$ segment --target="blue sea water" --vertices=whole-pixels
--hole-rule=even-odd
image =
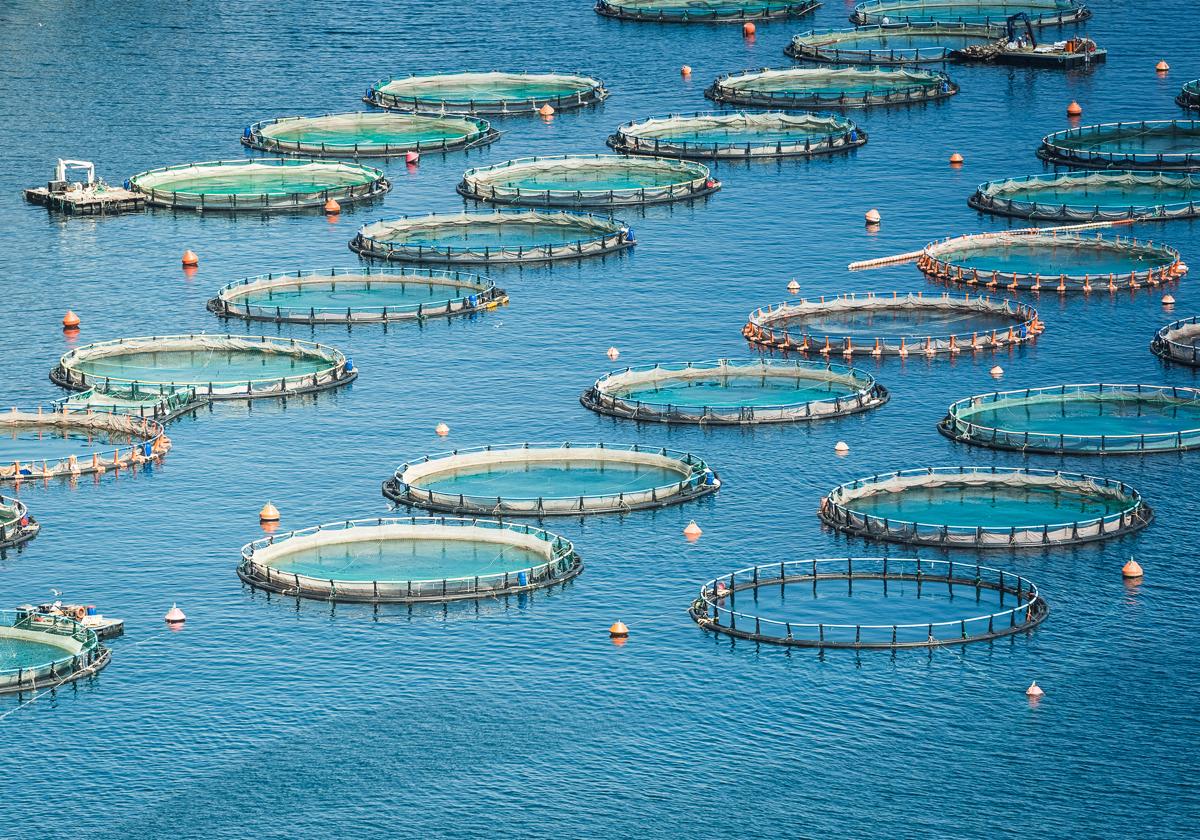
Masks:
[[[26,408],[61,395],[45,375],[71,343],[58,326],[68,306],[84,319],[80,342],[159,332],[263,332],[333,343],[352,356],[362,375],[348,389],[280,404],[221,405],[169,427],[174,447],[163,464],[145,472],[19,488],[43,533],[0,559],[0,606],[51,598],[51,586],[128,622],[99,678],[25,705],[0,697],[0,837],[36,837],[64,829],[93,838],[390,836],[719,837],[1190,837],[1199,815],[1200,668],[1193,554],[1200,535],[1195,453],[1113,458],[1031,456],[962,447],[934,431],[949,402],[998,387],[987,371],[999,362],[1005,389],[1097,380],[1195,385],[1200,374],[1159,364],[1147,344],[1162,323],[1200,311],[1192,279],[1171,290],[1180,303],[1168,314],[1155,290],[1037,300],[1047,330],[1036,343],[999,356],[861,360],[892,392],[883,409],[825,423],[740,429],[630,424],[584,410],[577,395],[611,366],[604,350],[617,345],[623,365],[746,355],[740,329],[752,308],[782,300],[793,276],[806,296],[932,289],[912,264],[847,274],[847,262],[911,250],[937,237],[1006,227],[965,204],[978,182],[1042,171],[1033,153],[1042,134],[1066,127],[1065,104],[1080,101],[1086,122],[1182,117],[1171,98],[1200,68],[1191,0],[1097,0],[1085,31],[1110,50],[1108,63],[1087,74],[986,67],[950,67],[962,93],[939,103],[864,112],[870,143],[848,156],[714,167],[724,188],[706,200],[623,212],[641,244],[616,258],[492,271],[513,303],[476,317],[389,327],[280,327],[216,321],[203,305],[223,283],[260,273],[347,264],[354,229],[380,217],[463,207],[454,190],[464,168],[530,155],[599,151],[616,125],[655,114],[709,109],[700,92],[720,73],[788,63],[781,48],[800,29],[844,26],[853,5],[833,0],[802,21],[761,23],[752,42],[736,26],[627,24],[596,16],[587,0],[515,0],[510,4],[304,2],[261,4],[9,0],[0,6],[0,278],[4,398]],[[1128,539],[986,557],[1037,582],[1052,611],[1032,637],[930,652],[792,652],[706,635],[684,613],[701,581],[757,561],[913,552],[842,537],[821,527],[814,511],[831,486],[880,471],[945,463],[1054,467],[1122,478],[1143,492],[1158,521]],[[378,487],[398,463],[430,451],[523,440],[643,442],[698,452],[722,474],[719,494],[655,512],[550,522],[577,546],[588,568],[568,586],[522,599],[416,610],[300,602],[249,592],[234,575],[241,544],[260,536],[255,512],[270,498],[291,528],[388,511]],[[271,116],[352,110],[369,83],[395,73],[494,67],[580,69],[603,78],[614,94],[598,109],[498,121],[504,137],[484,150],[384,164],[395,189],[376,205],[349,207],[332,223],[319,214],[266,217],[157,212],[101,219],[61,218],[23,203],[18,190],[48,179],[56,156],[91,159],[111,183],[158,165],[245,156],[237,140],[245,124]],[[1139,224],[1126,232],[1170,243],[1200,266],[1200,225]],[[1123,585],[1119,567],[1134,553],[1148,572],[1141,586]],[[181,632],[166,632],[160,617],[175,600],[189,617]],[[619,618],[632,629],[625,646],[611,644],[606,627]],[[185,247],[202,257],[193,277],[179,269]],[[1035,678],[1047,696],[1032,706],[1023,691]],[[693,517],[705,532],[691,544],[680,533]],[[861,223],[871,206],[884,216],[875,233]]]

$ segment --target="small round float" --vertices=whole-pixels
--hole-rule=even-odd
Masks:
[[[889,392],[865,371],[845,366],[815,362],[763,359],[737,361],[725,360],[632,367],[606,374],[581,396],[581,404],[600,413],[629,419],[677,423],[695,423],[719,425],[793,422],[836,417],[872,409],[886,403]]]
[[[695,162],[664,158],[617,155],[559,155],[516,159],[467,170],[456,190],[466,198],[498,204],[577,207],[586,206],[639,205],[679,201],[706,195],[721,188],[707,167]]]
[[[1145,286],[1154,286],[1180,279],[1188,271],[1176,250],[1166,245],[1124,237],[1114,237],[1078,232],[1040,232],[1034,230],[977,234],[949,238],[928,244],[917,262],[918,268],[931,279],[993,289],[1070,292],[1089,292],[1095,289],[1135,289]]]
[[[1124,219],[1186,219],[1200,217],[1200,175],[1126,171],[1114,171],[1032,175],[982,183],[967,201],[975,209],[997,215],[1035,220],[1076,221],[1106,221]]]
[[[1189,110],[1200,110],[1200,79],[1196,79],[1185,83],[1181,88],[1180,92],[1176,97],[1176,103],[1182,107]]]
[[[464,272],[400,267],[390,273],[356,266],[351,268],[267,274],[244,279],[224,286],[208,304],[208,309],[221,317],[237,317],[249,320],[300,323],[375,323],[474,313],[495,307],[507,301],[507,294],[488,278]]]
[[[1052,163],[1081,168],[1200,171],[1200,121],[1165,120],[1161,121],[1139,121],[1099,124],[1067,129],[1046,135],[1037,151],[1038,157]]]
[[[351,362],[338,349],[304,340],[254,336],[198,334],[124,338],[85,345],[65,353],[49,376],[56,384],[73,390],[135,386],[143,392],[173,390],[180,387],[195,389],[197,396],[210,399],[244,399],[287,396],[324,390],[346,384],[358,375]]]
[[[498,138],[499,134],[486,120],[462,116],[379,112],[352,112],[310,117],[300,116],[284,117],[256,122],[244,129],[241,141],[247,147],[269,152],[320,157],[385,157],[413,151],[447,152],[484,146]]]
[[[1186,450],[1200,446],[1200,390],[1186,387],[1145,385],[1081,384],[1005,391],[975,396],[953,403],[938,428],[941,433],[959,442],[999,449],[1057,454],[1120,454]]]
[[[435,213],[379,221],[363,226],[349,245],[360,256],[375,259],[462,264],[546,262],[596,256],[621,251],[636,244],[627,223],[609,217],[575,212],[526,210],[508,211],[495,210],[452,214]]]
[[[1035,309],[1023,303],[980,296],[932,295],[894,292],[890,295],[852,294],[797,300],[757,309],[751,313],[742,334],[754,347],[819,354],[888,356],[933,355],[1011,347],[1033,340],[1043,329]]]
[[[989,640],[1033,630],[1050,612],[1036,585],[1021,576],[975,563],[891,557],[799,560],[745,567],[705,583],[690,608],[691,618],[704,629],[748,640],[794,647],[842,649],[881,649],[926,648]],[[748,613],[738,609],[738,599],[749,598]]]
[[[56,687],[96,673],[108,664],[111,652],[103,646],[93,630],[68,617],[42,614],[30,607],[0,610],[0,693],[29,692]]]
[[[1200,368],[1200,315],[1192,317],[1175,321],[1158,330],[1151,343],[1151,350],[1162,359]]]
[[[570,541],[538,528],[486,519],[428,518],[385,518],[350,520],[269,536],[244,546],[237,574],[252,587],[294,596],[333,601],[383,603],[439,602],[494,597],[525,592],[566,582],[582,572],[583,564]]]
[[[1048,26],[1085,20],[1091,16],[1091,9],[1076,0],[867,0],[856,5],[850,18],[851,22],[860,25],[903,22],[931,22],[993,23],[1002,25],[1014,14],[1026,14],[1034,26]]]
[[[27,507],[19,499],[0,495],[0,550],[22,544],[34,538],[40,530],[40,525],[37,521],[28,511]]]
[[[133,175],[128,182],[128,189],[144,194],[147,205],[203,211],[278,211],[323,207],[330,198],[343,205],[376,197],[390,189],[391,185],[381,170],[350,162],[279,158],[193,163],[163,167]]]
[[[526,443],[463,449],[427,456],[402,465],[383,486],[383,494],[392,501],[410,506],[460,514],[528,516],[577,515],[624,512],[676,504],[716,492],[721,482],[704,461],[689,453],[639,445],[583,444],[536,444]]]
[[[958,86],[944,73],[926,70],[845,67],[841,68],[794,68],[754,70],[720,76],[705,92],[705,96],[720,103],[748,107],[793,109],[821,107],[848,108],[917,103],[945,98],[958,93]]]
[[[798,17],[811,13],[821,4],[819,0],[597,0],[594,8],[598,14],[623,20],[662,23],[689,23],[740,22]]]
[[[782,112],[752,113],[719,113],[708,112],[654,118],[622,124],[606,141],[609,146],[620,153],[694,159],[807,157],[851,150],[867,142],[867,134],[852,121],[835,115],[793,114]]]
[[[1005,35],[1003,28],[983,24],[950,22],[919,21],[910,23],[879,24],[851,29],[829,30],[812,30],[795,36],[783,50],[789,57],[807,62],[849,65],[891,66],[946,62],[954,51],[970,46],[994,43]]]
[[[931,467],[878,474],[835,487],[821,502],[818,515],[827,525],[856,536],[894,542],[947,547],[1022,548],[1079,543],[1115,537],[1141,529],[1150,523],[1154,514],[1136,490],[1119,481],[1066,472],[998,467]]]
[[[133,468],[159,460],[170,448],[171,444],[159,422],[144,417],[76,408],[63,404],[56,410],[18,411],[0,412],[0,480],[15,481],[61,477]]]
[[[609,94],[601,80],[577,74],[509,72],[496,71],[443,73],[394,77],[378,81],[367,90],[363,101],[388,110],[446,113],[507,115],[535,113],[548,104],[556,112],[601,103]]]

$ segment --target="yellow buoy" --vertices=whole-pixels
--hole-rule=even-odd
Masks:
[[[260,511],[260,521],[265,522],[278,522],[281,517],[280,512],[269,500]]]

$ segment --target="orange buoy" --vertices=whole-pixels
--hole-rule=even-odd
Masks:
[[[1122,569],[1122,576],[1126,579],[1139,579],[1143,577],[1144,573],[1142,567],[1134,558],[1130,558]]]
[[[414,151],[408,151],[405,156],[405,160],[407,164],[415,164],[419,162],[420,156],[418,152]]]
[[[1073,99],[1067,107],[1066,112],[1069,117],[1079,117],[1082,113],[1082,107],[1075,101]]]
[[[1044,691],[1037,685],[1036,681],[1032,681],[1030,686],[1027,688],[1025,693],[1027,697],[1034,698],[1039,698],[1044,695]]]
[[[182,258],[182,265],[186,267],[196,267],[199,263],[198,255],[190,249],[184,251]]]
[[[280,511],[275,507],[269,500],[260,511],[260,522],[277,522],[281,519]]]
[[[850,448],[846,442],[842,441],[838,441],[834,447],[834,451],[839,454],[845,454],[849,452]]]
[[[1175,298],[1169,294],[1163,296],[1161,303],[1165,306],[1173,306],[1176,302]],[[65,318],[64,321],[65,324]]]
[[[692,73],[692,68],[688,65],[685,64],[680,68],[681,76],[686,77],[690,77]]]
[[[742,28],[744,37],[751,38],[756,34],[756,25],[752,22],[745,22]]]
[[[610,626],[609,631],[610,637],[615,638],[625,638],[629,636],[629,629],[624,623],[618,620],[616,621]]]
[[[1159,60],[1155,68],[1157,72],[1162,73],[1167,72],[1170,68],[1168,63],[1164,60]]]
[[[1004,374],[1004,370],[1000,365],[996,365],[991,368],[989,372],[991,376],[998,378]]]
[[[683,530],[683,534],[691,540],[697,538],[703,534],[702,530],[694,520],[691,520]]]
[[[450,431],[449,427],[445,422],[441,422],[435,427],[435,431],[438,436],[447,436]]]
[[[959,152],[955,152],[950,155],[949,161],[952,166],[961,166],[964,162],[964,158]]]
[[[341,207],[339,203],[334,198],[329,198],[324,205],[324,212],[328,215],[335,215],[340,213]]]
[[[866,212],[864,216],[865,220],[868,225],[878,225],[881,221],[881,215],[877,209],[872,208]]]
[[[541,116],[546,117],[554,116],[555,110],[548,102],[540,108],[538,112]]]
[[[186,616],[182,610],[178,607],[176,603],[173,603],[172,607],[168,610],[164,617],[165,622],[169,625],[182,625],[186,620]]]
[[[81,320],[72,310],[68,310],[62,318],[62,324],[65,330],[75,330],[80,326]]]
[[[798,293],[800,289],[800,285],[796,279],[792,279],[787,286],[788,291],[793,294]]]
[[[620,351],[615,346],[611,346],[607,351],[607,357],[611,360],[617,360],[620,355]]]

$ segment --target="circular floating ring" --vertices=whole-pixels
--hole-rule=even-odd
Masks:
[[[1200,217],[1200,175],[1126,171],[1110,171],[1031,175],[982,183],[967,201],[975,209],[997,215],[1037,220],[1074,221],[1096,221],[1151,218],[1164,220]]]
[[[0,610],[0,693],[29,692],[56,687],[96,673],[108,664],[111,652],[102,645],[94,631],[71,618],[40,613],[30,608],[19,608],[15,610]]]
[[[564,583],[582,572],[583,564],[570,541],[538,528],[486,519],[428,518],[385,518],[350,520],[265,537],[243,547],[237,575],[250,586],[284,594],[330,601],[384,603],[438,602],[497,597]]]
[[[813,30],[794,36],[783,52],[791,58],[809,62],[849,65],[898,66],[927,63],[943,63],[950,59],[952,53],[968,46],[993,43],[1006,35],[1003,28],[984,24],[953,22],[918,21],[909,23],[879,24],[851,29],[827,30]]]
[[[764,359],[736,361],[726,360],[632,367],[606,374],[581,396],[582,405],[603,414],[635,420],[722,425],[791,422],[830,418],[864,411],[884,404],[889,396],[887,390],[865,371],[840,365],[813,362]]]
[[[343,205],[376,197],[388,191],[392,186],[381,170],[350,162],[279,158],[204,162],[163,167],[133,175],[127,183],[128,188],[145,195],[147,205],[204,211],[281,211],[323,207],[330,198]]]
[[[704,92],[706,97],[724,104],[750,107],[791,109],[820,107],[849,108],[907,104],[942,99],[956,94],[960,88],[945,73],[923,70],[845,67],[836,69],[808,68],[765,69],[722,75]]]
[[[1191,110],[1200,110],[1200,79],[1196,79],[1185,83],[1176,97],[1177,104],[1186,109]]]
[[[1188,271],[1176,250],[1160,243],[1119,237],[1106,238],[1098,233],[1090,236],[1079,232],[1039,232],[1033,230],[967,235],[929,243],[917,261],[918,268],[930,279],[992,289],[1070,292],[1089,292],[1095,289],[1137,289],[1143,286],[1156,286],[1180,279]]]
[[[466,198],[498,204],[577,207],[588,206],[640,205],[686,200],[714,192],[721,187],[704,165],[690,161],[617,155],[560,155],[516,159],[467,170],[456,190]]]
[[[1022,303],[994,298],[894,292],[890,295],[850,294],[792,301],[757,309],[751,313],[742,335],[754,346],[767,349],[846,356],[860,355],[883,356],[934,355],[1011,347],[1033,340],[1044,328],[1035,309]]]
[[[208,304],[208,309],[221,317],[238,317],[249,320],[300,323],[375,323],[474,313],[493,308],[507,302],[507,293],[488,278],[464,272],[401,267],[389,272],[374,271],[369,268],[350,268],[268,274],[244,279],[224,286]]]
[[[1123,122],[1091,125],[1068,129],[1046,135],[1037,151],[1038,157],[1049,162],[1078,168],[1171,170],[1182,171],[1200,171],[1200,121],[1167,120]]]
[[[1151,350],[1162,359],[1200,368],[1200,316],[1193,317],[1175,321],[1158,330],[1151,343]]]
[[[971,397],[951,404],[946,417],[937,425],[941,434],[960,442],[997,449],[1058,454],[1135,454],[1192,449],[1200,445],[1200,390],[1177,386],[1083,384],[1005,391]]]
[[[22,544],[34,538],[40,532],[40,525],[37,521],[28,511],[27,507],[18,499],[0,495],[0,549],[4,549]]]
[[[856,5],[850,19],[854,24],[865,25],[893,22],[917,22],[924,21],[1004,24],[1011,15],[1025,13],[1034,26],[1042,27],[1085,20],[1093,14],[1089,8],[1076,0],[867,0]]]
[[[413,151],[457,151],[484,146],[496,140],[500,134],[485,120],[461,116],[378,112],[352,112],[311,117],[293,116],[254,122],[243,131],[241,142],[247,147],[275,153],[330,157],[385,157]]]
[[[930,467],[879,474],[843,484],[823,498],[818,513],[823,522],[843,532],[870,539],[939,547],[1026,548],[1079,543],[1115,537],[1141,529],[1150,523],[1154,514],[1137,491],[1122,482],[1067,472],[997,467]]]
[[[245,399],[286,396],[323,390],[346,384],[358,375],[352,363],[338,349],[304,340],[250,336],[198,334],[124,338],[85,345],[65,353],[49,376],[54,383],[73,390],[133,386],[142,392],[171,391],[179,387],[194,388],[198,397],[213,399]]]
[[[715,492],[721,482],[704,461],[689,453],[638,445],[582,444],[524,444],[468,448],[424,457],[401,466],[383,486],[383,495],[395,502],[410,506],[454,513],[473,513],[495,516],[527,516],[578,515],[621,512],[673,505]]]
[[[740,23],[747,21],[777,19],[807,15],[821,5],[820,0],[597,0],[594,8],[598,14],[623,20],[663,23],[703,23],[726,22]]]
[[[608,146],[621,153],[695,159],[808,157],[850,150],[867,143],[867,134],[852,121],[835,115],[793,114],[782,112],[754,113],[707,112],[684,116],[657,117],[623,124],[607,140]]]
[[[19,482],[26,479],[46,479],[132,468],[160,459],[170,448],[171,444],[160,423],[152,419],[110,412],[95,412],[86,408],[81,409],[62,404],[59,410],[50,411],[22,412],[14,408],[9,412],[0,412],[0,441],[4,442],[0,456],[0,480]]]
[[[365,93],[364,102],[391,110],[496,115],[535,113],[545,105],[551,105],[557,112],[600,103],[610,94],[600,80],[583,75],[552,73],[505,72],[497,71],[445,73],[393,77],[375,82]]]
[[[609,217],[563,211],[498,210],[452,214],[434,213],[375,222],[361,227],[349,247],[361,256],[376,259],[463,264],[546,262],[581,258],[620,251],[635,245],[632,231],[626,223]]]
[[[780,562],[744,568],[705,583],[688,611],[695,622],[705,629],[748,640],[795,647],[843,649],[890,649],[935,647],[989,640],[1032,630],[1049,614],[1048,606],[1033,583],[1019,575],[986,566],[916,558],[838,558]],[[848,624],[843,617],[856,593],[876,612],[865,621]],[[749,591],[754,613],[737,610],[738,594]],[[966,615],[952,609],[957,586],[968,603]],[[810,607],[791,620],[796,599],[808,595]],[[838,610],[830,622],[819,621],[822,608]],[[900,611],[895,622],[880,621],[892,610]],[[905,594],[922,600],[904,607]]]

